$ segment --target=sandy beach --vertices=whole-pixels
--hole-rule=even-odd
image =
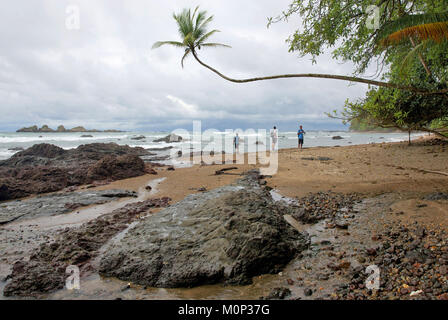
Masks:
[[[408,213],[401,217],[417,217],[411,212],[416,208],[412,206],[423,194],[448,191],[448,176],[436,172],[448,173],[448,143],[434,143],[427,137],[415,140],[411,146],[404,142],[361,145],[341,147],[318,147],[299,149],[284,149],[278,151],[279,159],[278,173],[271,178],[267,178],[267,185],[276,190],[282,195],[293,198],[300,198],[311,193],[331,191],[338,193],[359,193],[365,197],[371,197],[386,193],[393,193],[404,200],[394,206],[394,210],[402,210]],[[147,175],[113,182],[105,186],[98,187],[93,190],[124,189],[136,191],[146,186],[148,180],[166,178],[158,186],[158,196],[168,196],[176,202],[202,188],[209,190],[231,183],[240,178],[240,174],[258,166],[246,164],[221,164],[219,165],[197,165],[187,168],[181,168],[171,171],[163,167],[157,169],[157,176]],[[448,215],[442,213],[448,212],[447,204],[439,203],[425,207],[425,214],[418,217],[430,221],[436,216],[441,223],[448,223]],[[238,168],[222,175],[215,175],[216,171],[231,167]],[[331,159],[323,161],[318,160],[319,157]],[[248,162],[246,153],[244,162]]]
[[[50,294],[44,292],[37,297],[55,299],[67,298],[80,299],[102,298],[151,299],[259,299],[407,299],[411,298],[445,299],[448,288],[446,282],[448,274],[448,249],[444,232],[448,232],[448,142],[426,137],[414,141],[409,147],[406,143],[386,143],[339,147],[322,147],[298,149],[285,149],[278,151],[278,173],[272,176],[260,176],[257,184],[260,192],[271,191],[271,202],[289,206],[292,216],[283,216],[292,227],[309,238],[309,247],[284,266],[281,272],[274,274],[264,274],[254,277],[251,284],[229,286],[224,284],[200,285],[194,288],[162,289],[101,277],[95,271],[99,266],[88,260],[82,263],[84,289],[74,294],[51,287]],[[74,211],[51,217],[43,217],[8,223],[2,226],[6,236],[1,243],[7,253],[2,260],[2,291],[9,280],[8,273],[15,261],[27,261],[33,250],[43,243],[75,241],[67,246],[79,254],[77,237],[90,239],[92,231],[102,233],[102,219],[108,219],[107,226],[117,224],[117,230],[98,236],[101,241],[87,256],[97,260],[96,256],[107,252],[106,248],[122,238],[119,231],[127,232],[126,224],[135,225],[143,215],[157,216],[169,204],[182,208],[182,203],[194,196],[205,197],[217,190],[239,183],[246,173],[261,166],[254,164],[231,164],[194,165],[187,168],[173,168],[169,166],[152,166],[150,173],[104,184],[82,186],[69,194],[123,190],[135,191],[135,198],[111,199],[99,204],[89,203]],[[372,263],[392,274],[396,272],[406,273],[410,266],[424,266],[403,280],[393,276],[382,278],[384,290],[372,293],[363,283],[366,276],[363,270]],[[16,277],[33,282],[33,269],[11,276],[17,282]],[[422,249],[426,258],[417,262],[412,254]],[[391,259],[389,249],[390,238],[394,240],[394,256],[403,258]],[[58,255],[54,259],[60,266],[62,256]],[[128,218],[113,223],[121,215]],[[417,272],[430,275],[430,281]],[[43,272],[37,275],[46,279],[47,275]],[[49,245],[45,257],[54,245]],[[63,194],[69,191],[65,190],[54,194]],[[70,228],[76,236],[70,235]],[[17,243],[22,249],[17,251]],[[435,261],[426,265],[426,261]]]

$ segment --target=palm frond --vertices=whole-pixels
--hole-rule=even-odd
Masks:
[[[194,16],[195,24],[195,29],[198,29],[206,17],[207,11],[201,11],[197,13],[197,16]],[[197,7],[195,12],[195,14],[197,10],[199,8]]]
[[[158,41],[153,44],[152,49],[155,49],[160,47],[164,45],[170,45],[178,47],[185,47],[184,43],[183,43],[176,41]]]
[[[201,44],[200,46],[205,47],[219,47],[232,48],[231,46],[223,44],[217,43],[203,43],[205,44]]]
[[[199,26],[198,28],[202,29],[206,29],[208,25],[212,20],[213,22],[214,17],[213,15],[209,17],[203,21],[202,22]]]
[[[188,47],[185,51],[185,53],[181,60],[181,65],[183,69],[184,67],[184,60],[188,57],[191,52],[191,49],[189,48]]]
[[[402,17],[385,26],[379,33],[377,38],[380,45],[387,46],[398,43],[404,40],[408,40],[411,37],[416,37],[423,41],[430,39],[434,41],[439,42],[445,39],[448,39],[448,12],[443,13],[430,13],[415,15],[410,15]]]
[[[408,62],[415,58],[418,54],[422,54],[423,52],[428,46],[431,42],[431,40],[425,40],[413,48],[412,49],[406,56],[403,60],[402,64],[406,65]]]
[[[401,64],[400,70],[400,74],[401,76],[405,76],[406,74],[406,70],[410,67],[412,60],[416,58],[424,52],[424,51],[432,41],[430,40],[425,40],[413,48],[412,49],[404,58]]]
[[[197,40],[197,44],[202,45],[202,43],[204,43],[209,37],[218,32],[221,32],[218,30],[213,30],[209,32],[204,35]]]
[[[190,10],[184,9],[181,13],[177,14],[173,14],[174,19],[176,20],[178,27],[179,35],[183,38],[185,37],[193,31],[193,27],[191,23],[190,18],[191,15]]]

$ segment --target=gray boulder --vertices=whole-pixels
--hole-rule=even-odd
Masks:
[[[167,136],[166,137],[154,140],[154,142],[163,142],[167,143],[180,142],[182,141],[182,137],[175,134],[171,134]]]
[[[252,277],[263,274],[277,273],[293,258],[308,245],[308,238],[291,227],[283,218],[285,208],[274,203],[269,194],[260,188],[257,178],[249,177],[235,185],[227,186],[199,194],[190,195],[182,201],[157,213],[148,217],[129,230],[121,240],[112,244],[100,260],[100,274],[114,277],[146,286],[170,288],[179,287],[190,287],[212,283],[245,284],[251,283]]]
[[[146,139],[146,137],[142,135],[138,136],[131,137],[131,140],[142,140]]]

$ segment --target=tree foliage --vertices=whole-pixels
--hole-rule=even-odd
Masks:
[[[192,11],[189,9],[184,9],[180,14],[173,14],[173,17],[177,24],[179,34],[183,42],[175,41],[159,41],[155,43],[152,48],[158,48],[164,45],[169,45],[184,49],[184,54],[181,60],[181,66],[184,67],[184,62],[187,57],[197,49],[199,50],[203,47],[225,47],[230,48],[230,46],[223,44],[206,42],[211,36],[220,31],[215,29],[210,31],[207,30],[208,26],[213,19],[213,16],[207,16],[207,11],[199,11],[199,6]]]
[[[269,18],[269,24],[299,18],[302,26],[291,35],[287,40],[290,52],[296,52],[303,56],[310,54],[314,60],[326,50],[331,47],[333,58],[352,62],[357,66],[356,73],[363,73],[371,63],[376,61],[381,66],[385,59],[394,53],[394,49],[378,47],[378,41],[381,37],[381,33],[388,29],[394,22],[401,17],[420,14],[438,14],[447,10],[448,4],[446,0],[315,0],[293,0],[287,9],[281,14],[273,18]],[[368,9],[370,5],[379,7],[378,29],[371,28],[372,16]]]

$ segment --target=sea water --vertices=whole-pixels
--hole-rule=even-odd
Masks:
[[[128,145],[132,147],[159,148],[173,147],[168,151],[160,151],[159,155],[195,148],[198,148],[199,141],[201,141],[201,148],[218,152],[225,151],[225,143],[232,145],[234,134],[223,132],[216,132],[212,137],[199,137],[191,135],[184,135],[182,143],[174,143],[154,142],[154,140],[167,136],[170,132],[125,132],[113,133],[97,132],[75,133],[70,132],[64,133],[5,133],[0,133],[0,160],[7,159],[19,151],[9,150],[15,148],[21,148],[25,149],[40,143],[49,143],[65,149],[71,149],[83,144],[98,143],[116,143],[122,145]],[[344,131],[306,131],[304,147],[331,146],[343,146],[375,143],[404,141],[408,139],[408,133],[359,133]],[[261,134],[253,133],[248,134],[240,133],[240,150],[246,150],[248,145],[258,141],[268,149],[270,148],[269,131],[267,131],[267,137],[263,137]],[[278,132],[278,148],[281,149],[297,147],[297,132]],[[411,135],[414,139],[425,134],[415,133]],[[139,140],[131,139],[142,135],[146,138]],[[333,136],[341,136],[343,140],[333,140]],[[86,135],[92,137],[80,137]],[[233,150],[226,150],[228,152]]]

